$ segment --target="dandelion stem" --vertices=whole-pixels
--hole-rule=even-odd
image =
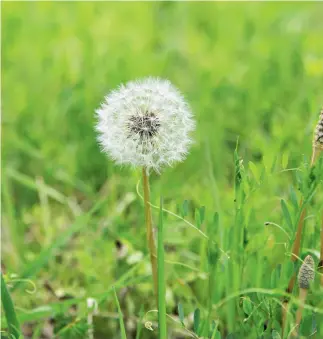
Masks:
[[[143,179],[144,199],[145,213],[145,217],[147,236],[147,242],[150,254],[150,256],[152,271],[154,290],[155,297],[157,298],[157,265],[156,248],[154,240],[152,224],[152,216],[150,202],[150,198],[149,179],[147,174],[147,170],[144,166],[142,170]]]

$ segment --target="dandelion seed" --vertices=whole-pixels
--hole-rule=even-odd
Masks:
[[[184,159],[192,142],[189,134],[194,130],[195,125],[190,108],[179,92],[169,81],[156,78],[147,78],[122,85],[116,90],[107,95],[104,102],[96,112],[98,119],[96,129],[99,134],[98,140],[104,152],[119,164],[126,164],[134,166],[140,166],[158,171],[165,165],[171,165]]]

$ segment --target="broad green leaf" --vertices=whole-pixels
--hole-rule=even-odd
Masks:
[[[243,298],[243,310],[245,314],[250,315],[252,313],[253,309],[253,305],[249,298]]]
[[[303,310],[303,317],[301,323],[300,329],[300,333],[304,336],[308,338],[313,332],[313,315],[311,314],[307,314],[307,316]]]

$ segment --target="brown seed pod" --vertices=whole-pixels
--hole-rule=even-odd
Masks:
[[[314,279],[315,272],[314,265],[314,261],[312,257],[313,256],[308,255],[304,260],[304,261],[300,268],[298,275],[298,280],[299,288],[304,289],[309,289],[310,285],[310,284]]]
[[[320,115],[319,120],[317,124],[315,129],[313,143],[313,147],[317,148],[318,149],[323,150],[323,106],[320,113]]]

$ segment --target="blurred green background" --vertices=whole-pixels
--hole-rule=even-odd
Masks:
[[[103,293],[147,254],[142,203],[136,192],[140,171],[117,167],[100,151],[96,141],[94,112],[107,93],[123,82],[151,75],[168,79],[181,90],[191,106],[197,121],[194,144],[186,161],[151,177],[152,200],[157,204],[162,193],[166,209],[176,212],[185,199],[189,201],[189,218],[194,220],[194,209],[206,205],[206,219],[211,220],[215,211],[222,213],[222,236],[230,227],[234,209],[233,152],[239,138],[239,153],[246,167],[250,160],[252,173],[258,180],[262,169],[271,167],[276,156],[283,169],[298,167],[303,160],[310,157],[312,134],[322,102],[323,66],[323,3],[314,3],[108,2],[4,2],[2,6],[2,260],[4,272],[30,278],[36,286],[36,292],[30,296],[21,285],[13,291],[13,297],[20,309],[29,309],[55,302],[58,294],[85,297]],[[266,179],[250,198],[247,214],[250,218],[248,230],[254,236],[249,243],[252,250],[258,246],[271,265],[282,256],[282,250],[264,242],[263,222],[269,220],[281,223],[280,198],[287,198],[294,179],[291,172],[287,171]],[[202,290],[193,286],[204,279],[200,273],[169,264],[167,268],[167,292],[168,312],[172,313],[181,299],[188,313],[198,303],[203,303]],[[188,264],[202,270],[199,254],[199,235],[178,219],[168,217],[166,233],[167,259]],[[126,315],[139,314],[139,304],[148,312],[152,303],[151,287],[146,264],[136,273],[143,280],[130,286],[121,301]],[[81,219],[83,225],[59,246],[57,239]],[[96,202],[105,198],[104,205],[89,218],[86,214]],[[103,312],[115,308],[110,295],[102,307]],[[313,207],[310,227],[314,228],[318,210]],[[305,243],[318,249],[318,238]],[[107,327],[118,326],[113,318]],[[84,309],[85,303],[82,299],[78,308]],[[123,258],[120,247],[126,251]]]

